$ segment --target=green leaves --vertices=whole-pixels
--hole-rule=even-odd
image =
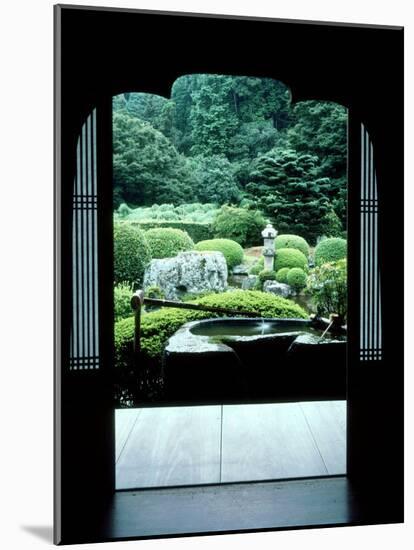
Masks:
[[[231,269],[237,265],[241,264],[243,260],[244,253],[242,247],[236,242],[230,239],[222,238],[218,238],[216,239],[206,240],[198,242],[195,246],[195,249],[199,251],[217,251],[221,252],[224,256],[226,260],[228,268]]]
[[[127,222],[114,224],[114,273],[115,283],[127,283],[138,286],[142,283],[146,265],[150,262],[151,258],[150,250],[143,231],[133,227]]]
[[[184,202],[189,195],[192,183],[190,168],[186,159],[181,155],[164,135],[149,124],[132,117],[128,114],[115,112],[113,118],[113,161],[114,185],[117,189],[117,200],[133,204],[151,204],[155,202]]]
[[[335,262],[327,262],[313,269],[307,280],[307,290],[312,296],[320,315],[328,316],[333,313],[339,315],[342,321],[346,321],[347,311],[347,274],[346,259]]]
[[[260,211],[234,207],[224,205],[217,214],[213,223],[213,228],[214,236],[220,238],[228,238],[232,239],[244,247],[258,245],[262,244],[261,232],[266,225],[266,221]]]
[[[321,187],[322,182],[315,177],[319,159],[313,155],[299,153],[291,149],[276,148],[258,157],[253,164],[250,176],[252,181],[246,186],[247,192],[257,200],[259,206],[267,216],[273,219],[276,228],[280,232],[295,233],[314,243],[318,236],[323,234],[323,225],[321,221],[329,209],[329,202]]]
[[[179,229],[169,228],[160,228],[158,229],[150,229],[144,233],[153,259],[169,258],[176,256],[179,252],[194,249],[194,244],[192,240],[186,232]]]

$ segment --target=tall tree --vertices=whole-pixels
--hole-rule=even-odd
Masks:
[[[238,204],[241,198],[241,193],[234,175],[234,170],[232,165],[224,155],[213,155],[208,157],[195,157],[190,160],[190,164],[194,178],[194,183],[192,189],[192,197],[202,203],[212,202],[218,204]]]
[[[126,202],[132,205],[148,205],[156,202],[185,203],[189,198],[194,181],[187,159],[178,153],[174,146],[162,133],[155,129],[148,123],[142,121],[124,112],[114,113],[113,120],[113,147],[114,195],[115,207],[121,202]]]
[[[191,154],[196,155],[208,156],[213,155],[226,155],[229,147],[229,142],[238,126],[238,118],[230,102],[231,97],[232,81],[231,77],[216,75],[200,75],[199,80],[200,87],[192,95],[192,107],[190,116],[192,140]]]
[[[346,220],[346,189],[347,181],[346,172],[347,150],[347,109],[333,102],[306,101],[296,104],[293,109],[293,126],[288,130],[288,135],[291,146],[301,153],[311,152],[319,157],[321,161],[316,171],[317,177],[330,177],[330,187],[325,190],[343,224]]]
[[[326,179],[316,178],[315,175],[318,161],[317,157],[307,154],[300,154],[293,150],[276,148],[258,157],[252,164],[252,169],[250,175],[251,181],[246,187],[247,192],[267,217],[273,220],[279,232],[296,234],[302,236],[311,242],[315,242],[317,237],[324,234],[324,218],[330,207],[329,201],[323,191],[329,183]]]

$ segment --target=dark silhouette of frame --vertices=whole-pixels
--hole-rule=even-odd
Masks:
[[[55,97],[56,165],[55,208],[56,308],[55,361],[55,542],[59,544],[168,536],[396,522],[403,521],[403,28],[128,10],[55,5]],[[112,96],[135,90],[169,97],[172,84],[180,75],[206,73],[267,77],[282,81],[290,88],[293,102],[312,99],[336,101],[349,109],[348,207],[349,283],[347,382],[347,476],[289,481],[123,492],[114,492],[114,417],[111,372],[113,365],[112,136]],[[73,183],[76,171],[76,145],[84,121],[95,108],[98,202],[96,212],[97,219],[99,330],[99,368],[80,370],[70,369]],[[361,312],[366,299],[361,255],[365,213],[371,209],[361,192],[361,164],[365,162],[375,163],[378,191],[375,208],[378,213],[378,268],[381,278],[381,349],[366,352],[361,335]],[[375,156],[364,161],[364,128],[369,134]]]

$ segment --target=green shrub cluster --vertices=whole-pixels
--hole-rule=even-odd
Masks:
[[[292,248],[281,248],[276,250],[274,268],[277,273],[281,269],[287,267],[289,268],[298,267],[306,271],[308,267],[308,262],[307,258],[303,253],[296,249]]]
[[[150,206],[131,208],[123,202],[114,213],[115,218],[119,217],[125,220],[137,222],[170,221],[195,222],[200,223],[212,223],[219,209],[217,205],[212,203],[191,203],[174,206],[174,204],[154,204]]]
[[[231,269],[237,265],[241,264],[243,260],[244,253],[242,247],[236,242],[232,240],[228,239],[212,239],[198,242],[195,246],[195,249],[199,251],[217,251],[221,252],[224,256],[226,260],[228,268]]]
[[[247,247],[257,245],[262,243],[261,232],[266,225],[266,221],[261,212],[256,210],[252,210],[224,205],[216,215],[213,224],[213,229],[214,237],[221,238],[228,238],[237,242],[243,247]]]
[[[272,270],[268,270],[264,269],[266,270],[262,270],[258,275],[260,283],[263,284],[265,281],[270,280],[276,280],[276,272]]]
[[[306,286],[307,279],[307,275],[303,269],[299,268],[292,268],[288,271],[286,279],[288,284],[296,290],[298,291],[302,289]]]
[[[311,293],[320,315],[329,316],[332,312],[340,316],[341,320],[345,321],[347,314],[347,267],[346,258],[335,262],[328,262],[316,267],[311,272],[307,281],[307,290]]]
[[[156,311],[143,314],[141,322],[141,347],[143,355],[143,361],[161,361],[162,354],[167,340],[186,322],[207,318],[222,317],[222,315],[210,312],[172,308],[163,308]],[[295,318],[306,319],[308,315],[303,308],[291,301],[275,295],[258,291],[238,290],[233,292],[213,294],[192,301],[195,303],[218,307],[225,307],[236,310],[256,312],[263,317],[284,318]],[[134,333],[134,318],[126,318],[115,323],[115,353],[116,367],[130,368],[132,359],[132,348]]]
[[[259,275],[259,274],[264,268],[264,257],[262,256],[261,255],[255,263],[254,263],[249,272],[252,275]]]
[[[133,293],[133,288],[131,284],[123,282],[115,285],[114,290],[114,311],[115,321],[132,316],[133,315],[133,311],[131,307],[131,300]]]
[[[134,285],[142,285],[145,268],[151,259],[151,254],[144,232],[127,224],[121,223],[114,223],[114,280],[116,284],[125,282]]]
[[[336,213],[332,208],[331,210],[326,213],[326,214],[323,218],[323,228],[324,234],[328,237],[342,237],[343,233],[343,229],[342,224],[340,219]]]
[[[287,267],[279,269],[276,273],[276,280],[281,283],[287,284],[287,275],[290,270],[291,269]]]
[[[169,228],[161,228],[159,229],[150,229],[145,234],[151,253],[152,258],[159,259],[172,257],[176,256],[179,252],[190,250],[194,248],[194,243],[187,233],[179,229]]]
[[[303,253],[307,259],[309,256],[309,246],[305,239],[297,235],[287,234],[283,234],[277,236],[275,240],[275,246],[276,250],[285,248],[289,248],[296,249]]]
[[[340,238],[328,238],[321,241],[317,246],[315,250],[315,265],[318,266],[328,262],[334,262],[346,258],[347,252],[347,240]]]

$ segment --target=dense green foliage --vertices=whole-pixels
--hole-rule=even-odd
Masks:
[[[317,246],[315,250],[315,264],[318,266],[328,262],[334,262],[346,258],[347,252],[347,240],[340,238],[328,238],[321,241]]]
[[[287,275],[291,268],[287,267],[286,267],[279,269],[276,273],[276,280],[281,283],[287,284]]]
[[[283,248],[292,248],[296,249],[300,251],[307,257],[309,256],[309,246],[305,239],[299,236],[295,235],[286,234],[282,234],[277,236],[275,240],[275,246],[276,250]]]
[[[184,323],[200,319],[217,317],[218,315],[210,312],[172,308],[163,308],[156,311],[144,314],[141,321],[141,346],[144,359],[155,359],[160,360],[166,342]],[[236,310],[256,312],[264,317],[285,318],[307,318],[306,312],[299,306],[288,300],[272,294],[258,291],[239,291],[209,295],[193,301],[197,303],[217,307],[225,307]],[[115,325],[115,355],[116,367],[129,368],[132,360],[132,346],[134,331],[134,318],[119,320]]]
[[[335,211],[343,231],[346,226],[346,109],[331,102],[307,101],[290,106],[289,91],[281,82],[263,78],[201,74],[178,77],[172,88],[170,99],[143,93],[129,93],[114,97],[114,205],[126,202],[130,205],[148,206],[155,202],[169,202],[179,205],[189,200],[210,203],[241,205],[252,204],[274,223],[278,230],[304,236],[312,245],[320,235],[336,236],[339,228],[332,225],[333,219],[325,219],[325,214]]]
[[[132,316],[133,315],[133,311],[131,307],[131,298],[133,294],[133,289],[131,285],[127,283],[120,283],[114,286],[114,307],[115,321]]]
[[[262,284],[267,280],[276,280],[276,272],[272,270],[267,270],[265,269],[260,272],[258,276],[259,278],[260,283],[262,283]]]
[[[275,222],[275,226],[280,231],[299,235],[314,243],[319,235],[324,235],[323,219],[330,208],[326,190],[329,185],[329,180],[325,178],[317,178],[315,174],[319,158],[311,154],[299,153],[295,150],[278,147],[258,156],[252,164],[250,175],[250,182],[246,187],[247,192],[256,200],[260,209]]]
[[[151,253],[151,257],[155,259],[168,258],[176,256],[179,252],[191,250],[194,248],[194,243],[187,233],[179,229],[169,228],[161,228],[157,229],[150,229],[144,233]]]
[[[323,226],[324,236],[329,237],[342,237],[344,233],[341,222],[338,216],[335,211],[331,208],[325,215],[323,219]]]
[[[298,291],[302,289],[306,286],[307,279],[307,275],[303,269],[299,268],[291,268],[288,272],[286,278],[288,284]]]
[[[119,113],[115,111],[113,117],[113,162],[114,196],[116,203],[125,202],[132,204],[147,204],[170,201],[182,203],[190,196],[192,177],[190,167],[186,158],[178,152],[170,141],[150,124],[132,117],[125,113]]]
[[[259,275],[259,274],[264,268],[264,257],[262,256],[260,256],[250,269],[249,272],[252,275]]]
[[[134,227],[127,223],[116,223],[114,226],[114,283],[121,283],[125,282],[134,285],[138,285],[142,284],[146,265],[150,262],[151,256],[150,250],[146,240],[144,232]]]
[[[242,247],[236,242],[232,240],[228,239],[212,239],[198,242],[195,246],[195,249],[199,251],[217,251],[221,252],[224,256],[226,260],[228,268],[231,269],[237,265],[241,264],[243,260],[243,255],[244,255]]]
[[[321,160],[314,175],[318,178],[329,178],[331,184],[324,190],[332,203],[335,211],[344,225],[346,218],[346,165],[347,143],[347,111],[342,106],[329,102],[307,101],[298,103],[293,107],[292,124],[288,131],[289,143],[299,152],[306,153],[311,152]]]
[[[306,271],[308,266],[308,261],[306,257],[303,253],[298,250],[291,248],[282,248],[276,251],[274,266],[275,271],[277,272],[281,269],[287,267],[289,268],[298,267]]]
[[[307,289],[311,294],[318,309],[318,314],[326,316],[332,313],[338,314],[343,322],[346,320],[347,312],[347,267],[346,260],[344,259],[335,262],[328,262],[312,270],[308,278],[307,285]]]
[[[216,215],[213,224],[213,228],[214,236],[220,238],[228,238],[238,242],[241,246],[246,247],[261,244],[261,232],[266,224],[266,222],[262,214],[256,210],[251,210],[224,205]]]
[[[242,196],[241,192],[234,175],[234,168],[228,159],[223,155],[214,155],[205,157],[201,156],[195,157],[190,161],[190,165],[194,179],[194,184],[191,191],[200,202],[213,202],[218,204],[229,203],[237,203],[241,200]]]
[[[126,221],[141,222],[162,222],[171,221],[176,222],[180,221],[183,222],[212,223],[216,215],[219,211],[219,207],[213,203],[188,203],[175,206],[169,203],[165,204],[153,204],[150,206],[131,208],[126,204],[122,203],[115,213],[115,219],[121,219]]]

